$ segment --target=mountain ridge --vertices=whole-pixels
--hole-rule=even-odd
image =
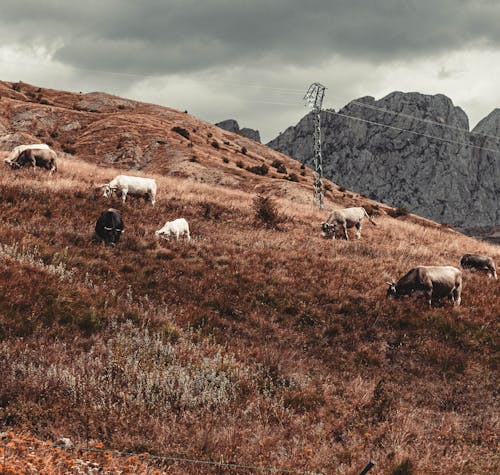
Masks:
[[[322,111],[322,125],[323,169],[326,176],[335,182],[389,205],[402,207],[438,222],[446,222],[459,227],[492,226],[500,224],[500,210],[497,197],[500,193],[500,155],[490,150],[500,150],[500,138],[491,138],[499,131],[500,109],[495,109],[469,132],[469,121],[464,111],[443,94],[429,95],[396,91],[379,100],[366,96],[348,103],[338,113],[362,119],[361,121]],[[272,148],[287,154],[312,166],[312,115],[308,114],[267,144]]]

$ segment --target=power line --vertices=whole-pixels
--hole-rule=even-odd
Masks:
[[[323,110],[323,112],[333,114],[367,123],[406,132],[440,141],[492,152],[500,154],[500,150],[483,147],[468,143],[438,137],[398,127],[359,118],[331,110]],[[500,137],[468,131],[457,127],[432,121],[374,106],[357,101],[352,101],[351,103],[383,112],[402,116],[410,119],[424,122],[471,134],[485,137],[500,140]],[[301,93],[302,91],[297,89],[277,87],[253,84],[235,83],[222,81],[203,81],[195,79],[198,83],[205,84],[221,84],[237,86],[259,88],[264,89],[273,90],[287,94]],[[163,76],[134,73],[118,72],[72,66],[67,66],[73,69],[84,71],[115,75],[156,79],[159,79]],[[241,99],[242,101],[252,103],[261,103],[275,105],[297,107],[297,104],[271,101],[264,101]],[[40,63],[19,62],[0,59],[0,63],[19,64],[41,67],[52,67],[51,65]]]
[[[399,116],[426,123],[443,127],[450,129],[456,130],[470,134],[475,135],[491,138],[496,140],[500,140],[500,137],[490,135],[471,131],[457,127],[447,124],[441,123],[427,119],[420,118],[407,114],[375,106],[365,103],[353,100],[350,104],[355,104],[360,106],[374,110]]]
[[[488,151],[495,153],[500,153],[500,150],[483,147],[472,144],[439,137],[398,127],[377,122],[352,116],[331,110],[326,110],[323,112],[359,121],[373,125],[376,125],[403,132],[407,132],[416,135],[421,136],[432,139],[445,142],[478,149]]]
[[[189,79],[201,84],[224,85],[272,90],[283,94],[300,95],[304,92],[298,89],[269,86],[260,84],[256,84],[215,80],[199,80],[196,76],[204,73],[198,73]],[[67,67],[74,70],[113,75],[128,77],[132,77],[148,79],[161,79],[168,74],[163,75],[159,74],[147,74],[123,72],[118,72],[114,71],[90,68],[86,68],[70,65],[65,65],[61,63],[56,63],[63,67]],[[39,67],[53,68],[53,66],[45,63],[23,62],[0,59],[1,63]]]

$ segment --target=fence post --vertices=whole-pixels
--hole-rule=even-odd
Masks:
[[[359,475],[366,475],[371,468],[375,465],[375,462],[371,461],[368,462],[368,463],[360,473]]]

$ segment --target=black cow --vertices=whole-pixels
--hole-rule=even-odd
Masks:
[[[115,245],[119,242],[121,234],[124,230],[124,226],[120,214],[116,209],[111,208],[102,213],[96,223],[95,229],[96,235],[100,238],[107,244]]]

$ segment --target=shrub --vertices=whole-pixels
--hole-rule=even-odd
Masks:
[[[401,216],[405,216],[409,214],[409,211],[404,207],[400,207],[393,209],[388,212],[389,216],[396,218]]]
[[[282,173],[285,174],[287,173],[287,169],[286,168],[281,160],[280,160],[277,159],[272,162],[271,167],[275,168],[278,173]]]
[[[391,474],[392,475],[412,475],[415,473],[413,467],[413,465],[410,459],[406,458],[404,460],[400,462],[397,466],[392,469]]]
[[[297,174],[293,173],[291,173],[291,174],[287,176],[287,178],[289,181],[298,182],[299,180],[299,178]]]
[[[211,143],[211,146],[217,149],[219,149],[220,148],[219,143],[215,140],[214,139]]]
[[[265,176],[263,175],[267,175],[269,168],[268,166],[263,163],[264,164],[258,165],[260,166],[247,167],[247,170],[255,174]]]
[[[12,86],[12,89],[15,91],[20,91],[21,89],[21,85],[19,84],[21,84],[19,81],[18,83],[14,83]]]
[[[229,159],[226,157],[222,157],[222,161],[227,164],[228,162],[229,164]]]
[[[199,163],[199,161],[197,157],[195,156],[197,155],[192,155],[189,159],[190,163],[191,162]]]
[[[241,149],[241,153],[245,155],[247,154],[247,149],[246,147],[242,147]]]
[[[285,221],[285,216],[284,216],[278,212],[276,204],[272,198],[261,195],[257,195],[253,201],[253,206],[257,223],[261,224],[268,228],[274,229],[278,229],[280,224]]]
[[[178,126],[174,126],[171,130],[174,132],[175,132],[187,139],[191,138],[190,137],[190,135],[189,131],[184,128]]]
[[[64,152],[72,155],[76,154],[76,149],[73,147],[66,145],[67,144],[62,144],[61,147],[63,151]]]

